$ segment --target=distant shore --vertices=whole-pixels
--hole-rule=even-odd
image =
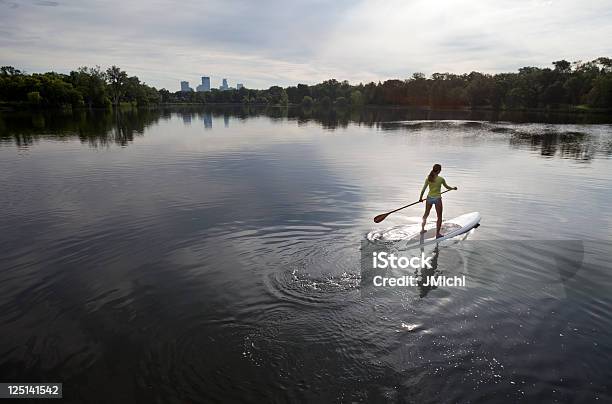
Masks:
[[[53,72],[29,74],[11,66],[0,66],[0,109],[81,108],[117,108],[127,105],[146,107],[162,105],[216,104],[259,105],[279,106],[300,105],[305,108],[342,109],[370,106],[409,107],[437,109],[489,109],[497,111],[551,111],[599,113],[612,111],[612,58],[601,57],[587,62],[554,61],[551,68],[523,67],[516,72],[491,74],[474,71],[462,74],[448,73],[434,73],[430,76],[417,72],[408,78],[353,84],[332,78],[316,84],[298,84],[285,87],[274,85],[266,89],[237,88],[215,88],[205,91],[194,91],[189,87],[174,92],[150,86],[116,66],[112,66],[107,69],[82,67],[67,74]]]
[[[302,104],[290,103],[285,104],[251,103],[233,103],[229,102],[211,103],[185,102],[168,102],[164,103],[152,104],[140,106],[135,103],[121,103],[119,110],[138,108],[150,109],[172,107],[195,107],[199,108],[230,107],[281,108],[301,108],[306,110],[329,111],[341,111],[367,109],[389,109],[435,111],[466,111],[509,112],[542,113],[575,114],[612,114],[612,109],[592,107],[584,105],[568,105],[555,108],[547,107],[519,108],[496,108],[492,106],[466,107],[450,107],[416,106],[396,104],[384,104],[380,105],[372,104],[357,106],[338,106],[332,105],[325,107],[315,105],[307,107]],[[31,111],[78,110],[82,111],[93,110],[110,110],[114,108],[94,107],[87,107],[83,106],[77,107],[68,106],[62,107],[40,107],[32,108],[29,104],[22,102],[0,102],[0,112]]]

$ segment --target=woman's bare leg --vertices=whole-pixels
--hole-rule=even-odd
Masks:
[[[427,218],[430,212],[432,205],[430,202],[426,201],[426,207],[425,212],[423,216],[422,224],[422,228],[421,233],[423,233],[425,232],[424,228],[426,223]]]
[[[440,233],[442,221],[442,216],[443,208],[442,199],[440,199],[436,205],[437,220],[436,237],[438,237],[442,236]]]

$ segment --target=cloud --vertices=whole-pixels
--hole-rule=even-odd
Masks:
[[[41,6],[54,7],[59,5],[59,3],[55,1],[39,0],[35,0],[33,3],[33,4]]]
[[[209,75],[216,86],[224,76],[232,83],[243,82],[249,87],[259,88],[277,84],[315,83],[332,77],[354,82],[408,77],[417,70],[429,74],[437,71],[466,72],[476,70],[489,72],[512,71],[524,65],[544,66],[557,59],[584,60],[612,54],[612,47],[607,39],[612,37],[612,8],[607,1],[595,0],[581,5],[570,1],[502,0],[495,2],[442,0],[435,2],[419,0],[329,1],[313,0],[281,1],[277,0],[247,1],[133,1],[110,0],[105,2],[68,0],[62,1],[37,0],[18,4],[9,0],[0,0],[0,22],[9,35],[0,36],[1,59],[4,63],[31,71],[68,71],[82,65],[118,65],[150,84],[176,91],[180,80],[186,79],[196,85],[201,75]]]

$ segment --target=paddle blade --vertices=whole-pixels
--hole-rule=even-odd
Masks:
[[[384,213],[384,214],[377,215],[374,219],[375,224],[376,223],[379,223],[383,221],[388,215],[388,213]]]

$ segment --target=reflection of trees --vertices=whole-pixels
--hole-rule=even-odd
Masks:
[[[585,133],[577,132],[553,132],[551,131],[530,133],[529,132],[513,132],[510,138],[510,145],[517,148],[528,148],[533,151],[538,151],[542,156],[549,157],[553,157],[557,155],[562,158],[574,159],[585,161],[591,160],[597,151],[602,152],[608,155],[612,155],[612,144],[608,143],[598,143],[598,138]]]
[[[116,144],[124,146],[133,141],[135,136],[142,136],[146,127],[157,122],[161,118],[167,118],[169,115],[164,115],[162,110],[144,109],[119,109],[114,112],[107,110],[48,111],[38,112],[20,112],[0,115],[0,138],[5,141],[12,139],[17,146],[29,146],[41,139],[54,139],[58,140],[75,138],[79,138],[81,142],[87,143],[94,147]]]
[[[543,113],[519,111],[465,110],[458,109],[436,110],[419,108],[391,107],[380,108],[374,107],[348,108],[294,107],[287,108],[261,107],[254,106],[249,110],[249,114],[265,114],[272,117],[278,116],[281,110],[286,111],[286,116],[291,119],[295,119],[302,123],[314,121],[329,129],[334,129],[338,127],[344,127],[351,123],[362,125],[392,128],[393,122],[408,121],[425,121],[446,120],[469,121],[504,121],[520,123],[528,122],[533,123],[573,123],[577,124],[596,123],[612,123],[612,116],[601,114]]]
[[[555,156],[590,161],[595,152],[612,154],[612,141],[606,141],[603,137],[577,132],[555,132],[550,130],[535,132],[523,131],[515,125],[496,124],[495,121],[522,122],[574,123],[585,120],[588,115],[578,114],[542,113],[515,111],[498,112],[483,110],[436,110],[412,108],[340,107],[323,108],[319,106],[301,107],[277,107],[265,105],[232,104],[221,106],[182,105],[151,109],[121,108],[114,112],[107,110],[91,110],[20,112],[0,114],[0,140],[12,141],[18,146],[29,146],[41,138],[58,139],[78,138],[94,147],[116,144],[124,146],[129,145],[136,136],[142,136],[146,127],[174,116],[179,118],[187,125],[198,122],[194,127],[209,129],[214,127],[231,126],[232,120],[246,120],[254,117],[265,116],[274,121],[293,121],[299,125],[316,124],[330,130],[347,127],[350,123],[388,130],[456,129],[468,131],[476,129],[491,132],[508,134],[511,147],[526,148],[539,152],[542,156]],[[598,114],[594,116],[600,120],[607,115]]]

